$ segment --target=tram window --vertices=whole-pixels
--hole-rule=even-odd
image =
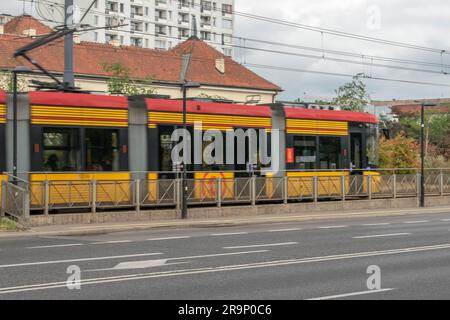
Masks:
[[[43,163],[42,163],[44,171],[80,171],[80,163],[79,158],[80,154],[79,145],[79,129],[57,128],[44,128],[42,134],[42,139],[43,151],[42,155]]]
[[[172,134],[174,130],[174,127],[167,127],[161,126],[159,129],[159,133],[160,153],[159,151],[160,159],[160,171],[166,172],[170,172],[173,170],[172,159],[172,149],[173,145],[172,140]]]
[[[320,162],[320,169],[327,169],[334,170],[339,169],[340,165],[341,151],[341,145],[339,137],[320,137],[319,140]]]
[[[118,130],[110,129],[86,129],[86,171],[119,171],[119,159],[118,136]]]
[[[222,141],[216,141],[216,138],[220,139],[220,134],[214,135],[213,141],[202,141],[202,170],[205,171],[212,170],[210,171],[225,170],[226,154],[226,136],[222,131],[221,133],[222,137]],[[214,143],[215,143],[215,147],[218,148],[211,152],[205,152],[207,147]],[[203,136],[205,133],[203,131]]]
[[[294,139],[294,148],[295,162],[297,169],[308,170],[316,169],[316,137],[300,136],[295,136]]]

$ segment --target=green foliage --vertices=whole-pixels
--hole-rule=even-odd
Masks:
[[[353,77],[352,81],[345,84],[338,88],[335,92],[337,96],[332,103],[341,106],[342,110],[352,111],[359,112],[364,112],[364,107],[368,104],[369,98],[367,91],[366,86],[362,80],[359,78],[363,75],[359,74]]]
[[[412,138],[407,137],[404,133],[400,133],[393,139],[388,140],[384,139],[384,138],[380,140],[379,147],[379,168],[418,168],[419,164],[419,146],[416,141]]]
[[[103,70],[111,75],[110,79],[107,80],[108,91],[110,94],[130,96],[137,95],[151,95],[156,93],[156,89],[151,87],[153,80],[152,76],[148,76],[144,79],[138,82],[130,77],[131,69],[119,63],[105,63],[102,64]]]
[[[0,72],[0,89],[4,90],[4,91],[12,93],[13,91],[13,73],[9,71],[2,71],[4,72]],[[24,75],[18,75],[17,80],[17,88],[18,92],[28,92],[28,83],[24,77],[22,76]]]
[[[8,230],[6,231],[16,230],[17,228],[17,224],[12,220],[5,218],[0,218],[0,230]]]

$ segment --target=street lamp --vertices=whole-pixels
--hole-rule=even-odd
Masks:
[[[200,83],[184,81],[182,84],[183,98],[183,142],[185,143],[188,137],[186,133],[187,133],[187,91],[190,88],[197,88],[202,87]],[[181,205],[182,213],[182,219],[187,219],[187,195],[188,191],[187,180],[187,171],[186,164],[183,160],[182,185],[182,207]],[[185,160],[187,155],[183,154]],[[183,150],[185,154],[188,150]]]
[[[14,184],[17,184],[17,157],[18,159],[17,150],[18,150],[17,145],[18,136],[17,131],[17,108],[18,110],[17,101],[17,75],[20,74],[29,73],[33,71],[29,68],[24,66],[17,66],[12,72],[13,77],[12,81],[13,81],[12,85],[13,97],[13,180]]]
[[[421,143],[421,178],[420,185],[421,183],[420,194],[420,207],[423,208],[425,207],[425,143],[424,139],[425,119],[425,107],[432,107],[436,106],[435,104],[422,102],[421,107],[421,131],[420,135],[422,136],[420,137]]]

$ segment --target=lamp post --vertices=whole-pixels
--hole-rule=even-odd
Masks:
[[[23,66],[17,66],[12,72],[13,77],[12,81],[13,101],[13,183],[17,185],[18,163],[17,165],[18,154],[17,149],[18,151],[17,145],[18,135],[17,130],[18,110],[17,101],[17,74],[31,73],[31,69],[27,67]]]
[[[202,86],[199,83],[186,81],[182,83],[183,99],[183,143],[185,143],[188,137],[186,133],[187,133],[187,91],[190,88],[198,88]],[[188,191],[187,180],[187,171],[186,164],[183,160],[182,183],[182,204],[181,208],[182,212],[182,219],[187,219],[187,196]],[[186,159],[186,154],[183,155],[184,160]],[[184,149],[184,153],[188,152]]]
[[[430,103],[422,103],[421,106],[421,129],[420,133],[421,147],[421,169],[420,186],[421,184],[420,191],[420,207],[423,208],[425,207],[425,139],[424,135],[425,125],[425,107],[432,107],[437,105]]]

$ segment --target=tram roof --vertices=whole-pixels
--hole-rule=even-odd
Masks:
[[[239,105],[235,104],[195,101],[187,101],[187,113],[214,114],[230,115],[243,116],[266,117],[270,118],[272,114],[270,107],[266,106]],[[171,112],[182,112],[183,104],[183,100],[172,100],[150,99],[146,99],[147,106],[148,110],[154,111]]]
[[[366,123],[377,124],[378,122],[377,117],[371,114],[362,112],[343,111],[335,110],[320,110],[312,109],[294,108],[284,107],[286,118],[291,119],[304,119],[319,120],[342,121],[351,122]]]
[[[113,108],[119,108],[128,109],[128,98],[123,96],[97,95],[92,94],[74,93],[50,92],[40,92],[34,91],[29,93],[30,104],[35,105],[49,105],[60,106],[83,107]]]

